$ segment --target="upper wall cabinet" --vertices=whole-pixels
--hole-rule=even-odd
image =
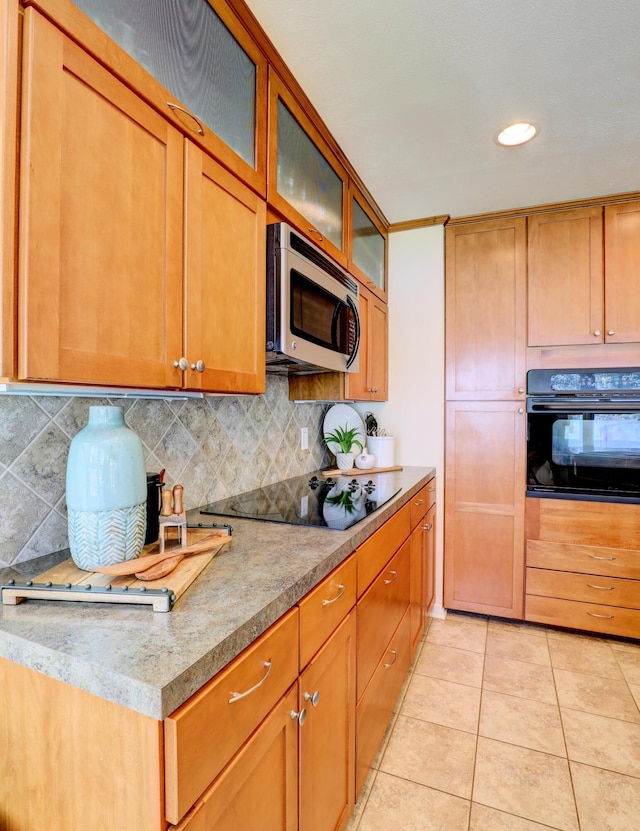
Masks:
[[[640,201],[538,214],[528,218],[528,346],[554,346],[634,343],[640,341],[640,295],[637,290],[640,261]]]
[[[640,342],[640,293],[638,289],[640,269],[640,200],[626,203],[607,205],[604,210],[605,240],[605,314],[604,328],[606,341],[613,343],[623,343]]]
[[[205,153],[37,11],[25,10],[21,149],[18,377],[22,379],[153,388],[191,389],[218,392],[264,392],[265,201]]]
[[[528,218],[528,346],[587,344],[603,342],[604,335],[603,306],[602,207],[594,207],[533,215]]]
[[[291,222],[342,265],[347,266],[345,219],[347,212],[347,173],[310,119],[272,69],[269,78],[269,146],[268,201],[272,207]]]
[[[387,298],[387,232],[379,218],[372,212],[366,200],[351,181],[349,187],[349,217],[348,221],[349,235],[349,271],[375,294],[386,302]]]
[[[446,337],[447,362],[446,379],[447,399],[501,399],[506,400],[523,398],[525,393],[526,313],[526,221],[523,217],[449,226],[446,230]]]
[[[220,0],[177,0],[171,3],[133,3],[121,0],[34,0],[34,4],[140,94],[192,139],[264,197],[266,193],[266,126],[267,60],[230,9]],[[83,25],[76,7],[82,10],[100,29]],[[113,48],[114,40],[126,54]]]

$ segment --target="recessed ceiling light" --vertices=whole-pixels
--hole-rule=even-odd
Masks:
[[[499,144],[506,146],[513,146],[522,144],[527,142],[534,138],[539,131],[535,124],[527,122],[517,122],[509,125],[495,136],[495,141]]]

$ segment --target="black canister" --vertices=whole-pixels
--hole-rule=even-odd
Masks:
[[[158,541],[159,535],[159,517],[161,502],[161,491],[163,486],[160,473],[147,473],[147,523],[145,541],[145,545]]]

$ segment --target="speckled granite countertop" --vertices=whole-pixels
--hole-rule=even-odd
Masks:
[[[345,532],[249,520],[233,519],[233,540],[214,560],[169,613],[153,613],[151,607],[53,601],[27,600],[15,606],[0,605],[0,655],[28,667],[149,716],[161,720],[195,692],[299,600],[416,493],[436,472],[430,467],[408,467],[398,473],[403,490],[382,507]],[[12,578],[23,580],[33,577],[69,555],[59,553],[0,571],[0,585]]]

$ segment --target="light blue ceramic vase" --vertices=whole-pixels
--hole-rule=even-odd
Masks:
[[[67,465],[66,488],[69,540],[72,557],[77,566],[86,570],[132,559],[139,555],[143,547],[146,528],[146,474],[142,444],[138,435],[125,425],[123,406],[90,406],[88,424],[71,441]]]

